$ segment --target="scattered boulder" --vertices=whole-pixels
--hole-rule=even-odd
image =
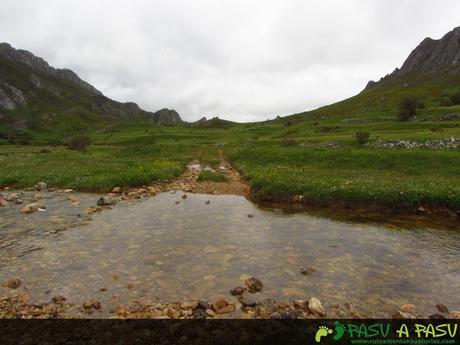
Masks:
[[[1,196],[0,197],[0,207],[3,207],[7,205],[7,200],[3,198],[5,197]]]
[[[314,297],[313,297],[309,300],[308,305],[308,307],[311,312],[316,315],[320,317],[325,317],[326,315],[325,309],[322,304],[320,300]]]
[[[175,201],[176,206],[177,205],[180,204],[180,201]]]
[[[236,287],[231,290],[230,289],[230,294],[233,296],[238,296],[242,295],[245,291],[245,288],[241,287]]]
[[[248,214],[247,217],[249,218],[253,218],[253,215],[252,214]]]
[[[312,273],[316,272],[316,269],[310,266],[307,266],[301,269],[301,274],[306,275],[312,274]]]
[[[263,286],[262,282],[256,278],[255,277],[251,277],[244,282],[250,293],[260,292],[262,290]]]
[[[185,195],[184,193],[182,196],[182,199],[186,199],[187,197],[186,193]]]
[[[38,191],[46,191],[47,189],[47,184],[44,182],[38,182],[35,187]]]
[[[208,200],[204,203],[207,205],[211,204],[210,203],[210,200]]]
[[[116,200],[115,200],[111,198],[106,196],[103,196],[99,198],[97,202],[97,206],[108,206],[112,205],[116,203]]]
[[[41,200],[45,198],[42,194],[36,194],[34,197],[35,200]]]
[[[17,278],[11,278],[3,285],[11,289],[17,289],[21,284],[21,279]]]

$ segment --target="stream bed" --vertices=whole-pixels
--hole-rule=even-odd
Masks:
[[[333,304],[354,304],[365,315],[388,318],[404,303],[414,303],[420,313],[436,313],[435,305],[441,303],[453,310],[460,310],[460,230],[389,226],[385,224],[350,222],[313,215],[304,211],[288,212],[277,208],[257,206],[242,196],[189,194],[182,200],[183,193],[165,193],[141,201],[121,203],[89,220],[78,207],[66,204],[69,223],[58,222],[64,231],[55,231],[49,220],[53,210],[62,210],[62,203],[48,201],[48,211],[31,215],[0,209],[0,271],[0,283],[16,276],[23,280],[20,289],[25,290],[33,301],[49,302],[53,295],[60,294],[77,303],[96,298],[106,307],[141,299],[170,302],[199,298],[210,299],[220,296],[229,296],[229,290],[242,284],[246,278],[253,276],[264,282],[261,297],[287,301],[317,297],[327,307]],[[82,204],[95,202],[97,196],[81,195]],[[308,275],[301,274],[301,269],[306,266],[313,267],[316,271]],[[0,296],[13,292],[0,286]]]

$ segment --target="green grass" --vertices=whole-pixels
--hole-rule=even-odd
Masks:
[[[227,179],[226,178],[223,174],[217,172],[209,171],[203,171],[199,174],[198,179],[198,181],[206,181],[223,182]]]
[[[18,187],[29,187],[42,180],[55,187],[66,187],[84,190],[107,190],[117,186],[138,186],[157,180],[173,179],[184,171],[187,161],[197,158],[204,164],[215,166],[219,163],[219,149],[247,177],[254,193],[262,197],[271,196],[286,198],[298,193],[317,203],[339,200],[350,202],[413,206],[422,204],[460,209],[460,150],[394,149],[359,147],[355,139],[355,132],[370,132],[369,141],[384,140],[414,140],[421,141],[460,136],[460,119],[445,120],[440,117],[444,114],[460,113],[460,106],[442,107],[435,105],[419,111],[416,121],[396,122],[395,117],[378,113],[345,112],[331,113],[327,116],[306,115],[298,122],[288,123],[286,119],[260,123],[232,124],[216,128],[156,126],[150,123],[97,123],[69,130],[68,126],[50,127],[46,130],[23,130],[16,134],[18,143],[12,145],[9,136],[0,134],[0,185],[14,185]],[[88,136],[92,143],[86,152],[72,151],[62,145],[70,138],[82,134]],[[220,174],[205,173],[200,179],[223,179]],[[336,147],[324,148],[331,142],[336,143]]]

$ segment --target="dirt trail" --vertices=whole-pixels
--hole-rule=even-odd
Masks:
[[[220,163],[214,166],[209,166],[203,165],[197,160],[190,161],[187,165],[187,169],[186,172],[173,181],[168,183],[156,183],[152,185],[158,187],[162,190],[169,191],[177,191],[181,190],[185,192],[205,194],[224,195],[235,195],[248,196],[250,192],[250,188],[241,174],[231,166],[231,165],[224,157],[223,150],[218,150]],[[226,177],[226,181],[221,182],[209,181],[197,181],[198,177],[202,171],[207,169],[222,173]]]

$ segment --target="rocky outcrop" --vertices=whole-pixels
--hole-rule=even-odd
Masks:
[[[25,50],[16,49],[7,43],[0,43],[0,56],[13,62],[25,64],[39,72],[47,73],[79,86],[94,95],[102,95],[102,93],[94,87],[80,78],[72,71],[68,69],[56,69],[52,67],[43,59],[34,55],[30,52]]]
[[[425,38],[411,53],[400,68],[396,68],[392,73],[382,78],[377,82],[373,81],[369,81],[365,90],[373,89],[386,81],[396,80],[410,73],[416,73],[420,75],[445,74],[460,76],[460,26],[445,35],[440,39],[436,40],[429,38]]]
[[[179,124],[183,122],[180,116],[175,110],[164,108],[152,114],[151,118],[153,122],[157,124],[168,125],[175,125]]]
[[[158,124],[175,125],[182,123],[182,119],[175,110],[163,109],[153,113],[142,110],[136,103],[130,102],[124,103],[118,102],[107,97],[94,87],[82,79],[75,73],[68,69],[57,69],[51,66],[43,59],[25,50],[16,49],[7,43],[0,43],[0,112],[0,123],[15,127],[27,128],[33,113],[36,117],[38,111],[41,118],[40,126],[44,127],[51,123],[55,125],[60,119],[61,114],[80,116],[85,113],[87,119],[122,120],[133,121],[138,120],[145,121],[149,119]]]

